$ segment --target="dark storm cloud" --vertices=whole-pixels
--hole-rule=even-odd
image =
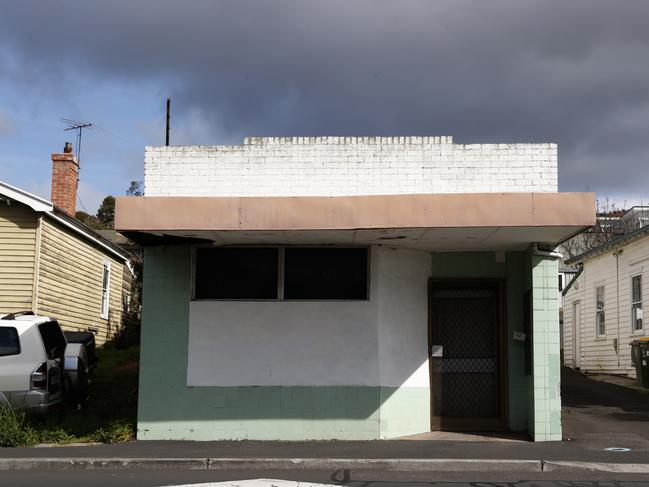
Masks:
[[[122,82],[157,80],[167,85],[179,113],[199,110],[206,121],[225,129],[229,143],[244,135],[381,134],[452,134],[458,142],[552,141],[559,143],[562,190],[591,190],[634,198],[649,184],[649,2],[643,0],[618,2],[586,0],[492,1],[291,1],[173,2],[141,1],[133,2],[13,2],[5,6],[0,22],[0,41],[15,53],[18,60],[10,75],[0,67],[0,81],[23,78],[26,83],[59,83],[73,75]]]

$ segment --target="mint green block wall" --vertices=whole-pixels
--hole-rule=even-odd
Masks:
[[[140,381],[138,415],[138,439],[178,439],[201,440],[232,439],[273,439],[292,440],[315,439],[376,439],[380,437],[380,399],[395,396],[395,402],[400,396],[376,387],[186,387],[188,326],[190,287],[190,248],[181,246],[145,248],[144,261],[143,306]],[[392,423],[387,429],[408,429],[407,425]]]
[[[381,389],[380,405],[380,438],[393,438],[418,434],[430,430],[430,389],[421,387],[383,387]]]
[[[432,254],[432,278],[488,278],[506,279],[507,285],[507,329],[508,351],[508,408],[509,430],[517,432],[525,432],[528,427],[528,405],[527,398],[530,380],[525,376],[524,358],[525,348],[523,342],[512,341],[513,331],[523,331],[523,298],[525,289],[530,288],[525,285],[528,266],[525,252],[506,252],[504,262],[497,262],[495,252],[445,252]]]
[[[422,424],[428,424],[430,395],[427,388],[349,387],[186,387],[187,349],[190,286],[190,248],[182,246],[145,248],[143,313],[138,432],[138,439],[182,439],[203,440],[226,439],[369,439],[396,437],[420,432]],[[507,278],[509,361],[509,420],[512,431],[523,431],[528,421],[536,439],[556,439],[560,434],[560,398],[537,401],[525,376],[522,344],[511,340],[512,330],[522,330],[522,296],[527,283],[533,280],[543,290],[535,293],[535,336],[542,334],[535,346],[535,359],[542,356],[540,346],[556,358],[534,360],[535,378],[547,376],[548,385],[559,384],[558,351],[558,314],[555,333],[553,310],[556,303],[556,263],[537,262],[532,273],[530,253],[508,252],[504,263],[496,263],[493,252],[433,254],[433,277],[489,277]],[[526,391],[531,400],[527,408]],[[543,382],[535,381],[537,388]]]
[[[557,287],[558,264],[555,258],[531,255],[532,306],[533,322],[533,385],[530,404],[532,422],[531,433],[535,441],[558,441],[562,440],[561,419],[560,373],[559,310]]]
[[[509,426],[511,431],[520,432],[527,432],[528,422],[528,392],[531,387],[531,378],[525,374],[525,343],[513,340],[514,331],[524,332],[524,291],[530,287],[526,286],[526,260],[524,252],[509,252],[507,256],[507,296],[508,318],[508,387],[509,409]]]

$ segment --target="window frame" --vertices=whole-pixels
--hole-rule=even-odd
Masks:
[[[102,271],[101,294],[101,309],[100,315],[101,319],[108,319],[109,315],[110,290],[111,282],[111,262],[105,260],[102,264]],[[106,286],[104,288],[104,281],[106,282]]]
[[[127,314],[130,313],[131,307],[131,303],[132,297],[131,293],[125,292],[124,292],[122,296],[122,299],[123,313]]]
[[[196,279],[197,257],[197,249],[202,248],[215,248],[215,246],[207,244],[197,245],[192,247],[190,280],[191,301],[202,302],[216,301],[223,302],[237,302],[241,301],[256,302],[364,302],[370,300],[371,290],[371,261],[372,255],[370,246],[358,245],[246,245],[226,245],[216,247],[218,248],[230,248],[234,249],[239,248],[273,248],[278,249],[277,297],[271,298],[196,298]],[[302,248],[343,249],[365,249],[367,254],[366,287],[366,297],[362,299],[355,298],[351,299],[338,298],[336,299],[325,298],[291,299],[284,298],[285,262],[285,248]]]
[[[605,284],[595,284],[595,332],[597,338],[601,338],[606,336],[606,298],[605,294],[606,290]],[[602,306],[600,310],[598,300],[598,290],[602,288]],[[599,318],[600,314],[602,315],[603,327],[603,333],[600,332],[600,327]]]
[[[630,296],[631,304],[631,330],[632,334],[643,334],[644,330],[644,317],[640,318],[642,325],[640,328],[636,328],[637,319],[634,315],[634,311],[637,309],[643,310],[643,298],[642,294],[643,290],[642,273],[639,273],[631,276]],[[639,301],[634,301],[634,292],[633,283],[636,278],[639,279],[640,285]],[[635,305],[639,305],[638,309]]]
[[[13,330],[14,334],[17,339],[18,346],[17,347],[17,352],[11,353],[0,353],[0,358],[13,356],[20,355],[22,351],[20,338],[20,334],[18,332],[16,327],[7,327],[3,326],[2,328],[4,329]]]

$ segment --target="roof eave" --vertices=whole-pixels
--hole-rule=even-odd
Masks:
[[[26,205],[38,212],[53,212],[54,206],[51,202],[19,188],[8,184],[0,180],[0,194],[5,196],[11,199]]]
[[[580,264],[589,259],[595,257],[604,253],[610,249],[625,245],[644,237],[649,234],[649,226],[645,226],[635,231],[625,235],[623,235],[601,245],[569,259],[564,262],[567,265]]]

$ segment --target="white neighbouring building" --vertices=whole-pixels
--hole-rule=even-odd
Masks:
[[[585,372],[616,374],[635,377],[635,370],[631,358],[631,340],[649,336],[649,330],[643,316],[644,304],[649,298],[649,289],[647,284],[649,277],[649,226],[644,226],[565,262],[570,265],[579,265],[580,271],[564,291],[563,330],[564,364]]]
[[[251,137],[241,145],[145,148],[145,197],[117,198],[116,229],[145,246],[138,439],[272,439],[277,440],[390,438],[438,430],[505,431],[527,432],[536,441],[561,439],[561,409],[556,244],[595,222],[595,202],[593,193],[557,193],[557,147],[553,144],[455,144],[450,137]]]

